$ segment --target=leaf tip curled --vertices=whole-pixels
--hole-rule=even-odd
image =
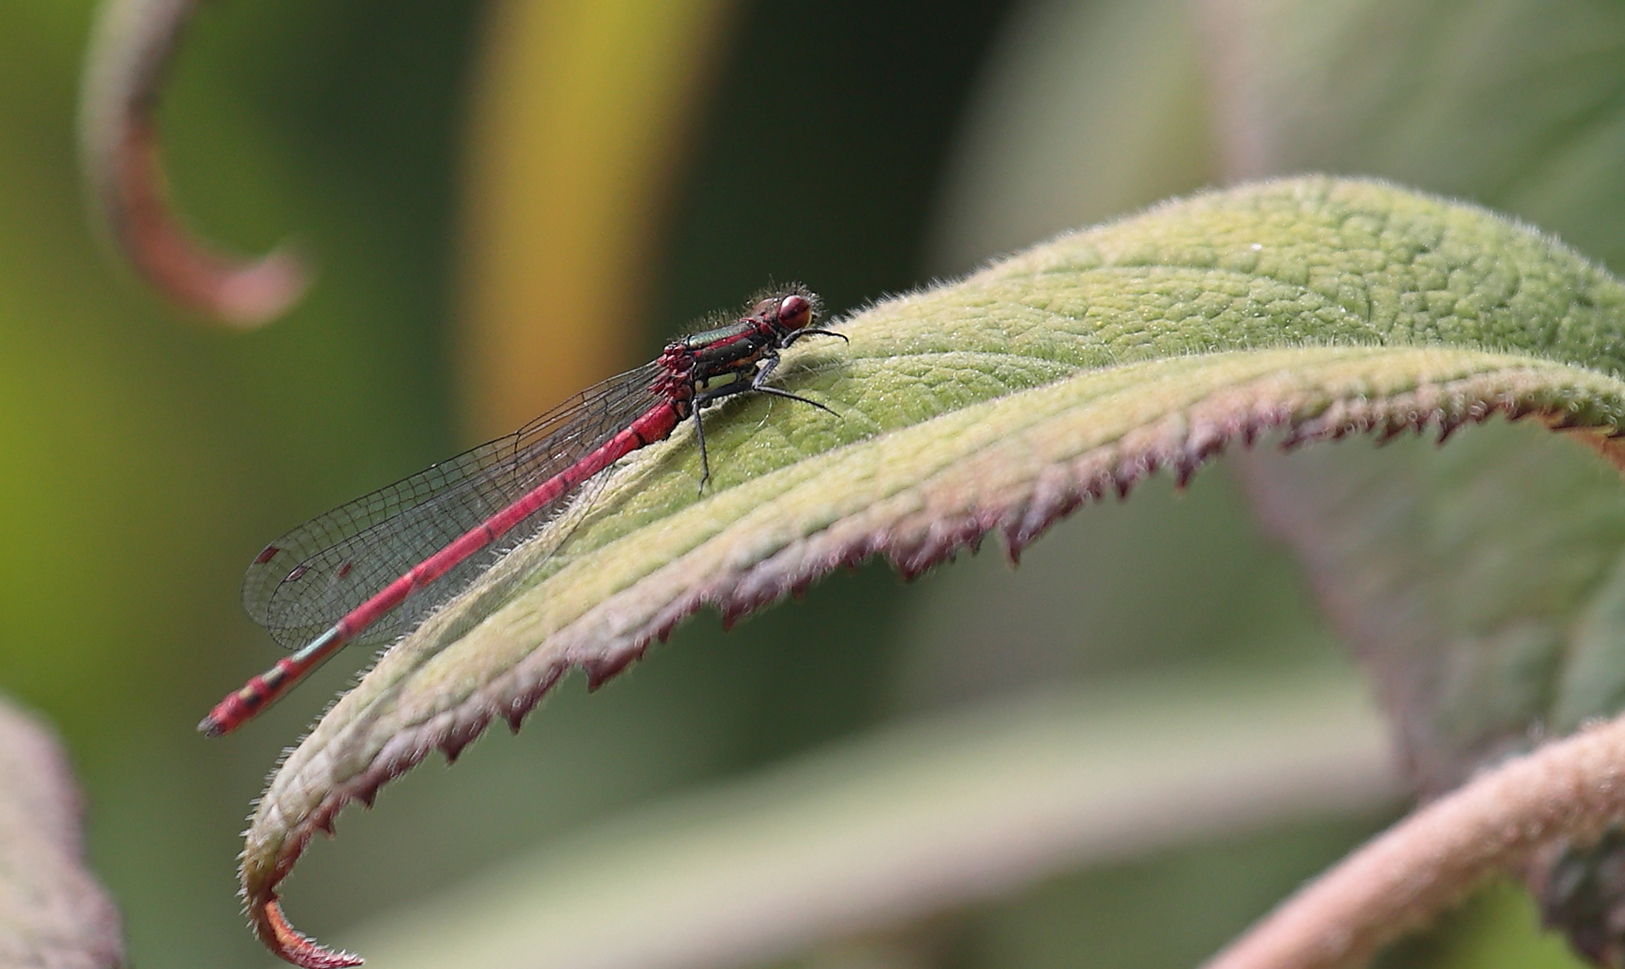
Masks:
[[[273,895],[259,908],[255,922],[255,929],[272,952],[286,961],[304,969],[343,969],[362,965],[365,960],[353,954],[324,947],[293,927],[283,915],[278,898]]]
[[[258,327],[283,315],[299,302],[308,290],[315,276],[310,260],[294,246],[286,244],[261,257],[247,260],[222,260],[216,276],[203,278],[202,307],[224,322],[243,329]]]
[[[254,328],[285,313],[305,293],[311,278],[307,261],[286,246],[258,259],[241,259],[220,253],[190,233],[172,204],[163,170],[155,111],[160,100],[160,86],[199,3],[195,0],[179,0],[159,4],[129,0],[103,3],[87,63],[81,99],[81,159],[89,194],[114,245],[146,280],[172,301],[238,328]]]

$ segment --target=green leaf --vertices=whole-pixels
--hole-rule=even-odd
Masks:
[[[1306,563],[1326,606],[1375,677],[1396,729],[1409,778],[1434,797],[1487,765],[1619,708],[1624,697],[1619,563],[1625,556],[1619,477],[1576,453],[1527,432],[1482,434],[1440,459],[1406,447],[1376,459],[1332,451],[1289,462],[1249,461],[1259,508]],[[1218,134],[1231,178],[1313,169],[1367,172],[1486,202],[1536,222],[1616,268],[1625,260],[1625,185],[1617,175],[1625,149],[1620,96],[1625,74],[1625,7],[1574,0],[1416,4],[1395,0],[1266,3],[1222,0],[1208,10]],[[1618,913],[1625,905],[1612,876],[1625,853],[1616,839],[1563,875],[1547,856],[1523,873],[1543,902],[1545,924],[1565,928],[1576,949],[1597,959],[1621,945]]]
[[[1625,561],[1625,516],[1621,516],[1619,474],[1591,456],[1531,427],[1486,427],[1438,454],[1416,446],[1396,446],[1375,454],[1352,448],[1331,448],[1289,457],[1259,453],[1242,462],[1263,518],[1299,553],[1330,612],[1376,678],[1399,733],[1411,782],[1428,795],[1442,794],[1484,765],[1625,707],[1625,636],[1620,636],[1621,563]]]
[[[731,619],[804,587],[835,568],[879,553],[913,575],[998,530],[1014,556],[1057,518],[1105,492],[1124,492],[1158,467],[1184,478],[1230,443],[1282,428],[1290,445],[1364,430],[1384,434],[1536,413],[1551,425],[1616,431],[1625,412],[1625,286],[1555,241],[1485,211],[1377,183],[1310,178],[1255,185],[1166,205],[1136,218],[1065,236],[952,284],[881,303],[839,325],[851,344],[823,340],[787,356],[782,385],[831,406],[840,416],[762,396],[718,409],[707,423],[714,479],[698,494],[698,459],[686,430],[624,462],[592,502],[573,508],[387,654],[284,762],[257,809],[244,856],[244,890],[258,931],[295,958],[321,959],[282,922],[274,890],[309,840],[349,800],[364,799],[437,747],[452,757],[497,716],[517,722],[568,668],[584,668],[595,683],[624,667],[681,619],[709,604]],[[1612,451],[1601,432],[1586,438]]]
[[[1625,138],[1620,93],[1625,80],[1625,6],[1578,0],[1472,0],[1432,4],[1391,0],[1218,0],[1208,9],[1208,46],[1219,82],[1204,90],[1214,104],[1229,178],[1257,178],[1276,173],[1321,170],[1373,173],[1432,190],[1477,199],[1528,218],[1617,269],[1625,258],[1625,238],[1618,229],[1625,206],[1625,186],[1617,176]]]

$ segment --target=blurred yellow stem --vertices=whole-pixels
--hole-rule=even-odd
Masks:
[[[588,382],[607,375],[628,363],[647,277],[644,262],[692,113],[731,6],[724,0],[615,0],[587,5],[539,0],[501,0],[490,14],[467,144],[461,262],[460,335],[464,425],[475,439],[509,431]]]

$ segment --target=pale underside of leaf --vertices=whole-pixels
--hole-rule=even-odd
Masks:
[[[498,716],[514,725],[570,667],[601,683],[696,609],[711,604],[729,620],[805,587],[833,569],[881,554],[911,576],[998,531],[1014,556],[1061,515],[1165,468],[1183,479],[1226,447],[1278,429],[1290,445],[1362,431],[1383,435],[1535,413],[1553,427],[1575,427],[1612,457],[1610,434],[1622,425],[1625,287],[1557,243],[1487,212],[1373,183],[1312,178],[1261,184],[1164,206],[1133,219],[1065,236],[946,286],[882,303],[841,324],[851,343],[796,347],[781,370],[783,386],[830,405],[840,416],[761,397],[707,415],[713,481],[697,495],[698,461],[687,430],[623,463],[591,504],[572,509],[390,651],[282,764],[254,815],[243,861],[244,894],[257,931],[285,956],[318,965],[325,956],[282,923],[274,889],[317,829],[437,748],[452,757]]]

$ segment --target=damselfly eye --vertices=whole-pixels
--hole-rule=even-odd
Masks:
[[[812,306],[809,300],[798,294],[792,294],[783,298],[779,306],[778,317],[780,325],[788,329],[799,329],[808,325],[811,321]]]

